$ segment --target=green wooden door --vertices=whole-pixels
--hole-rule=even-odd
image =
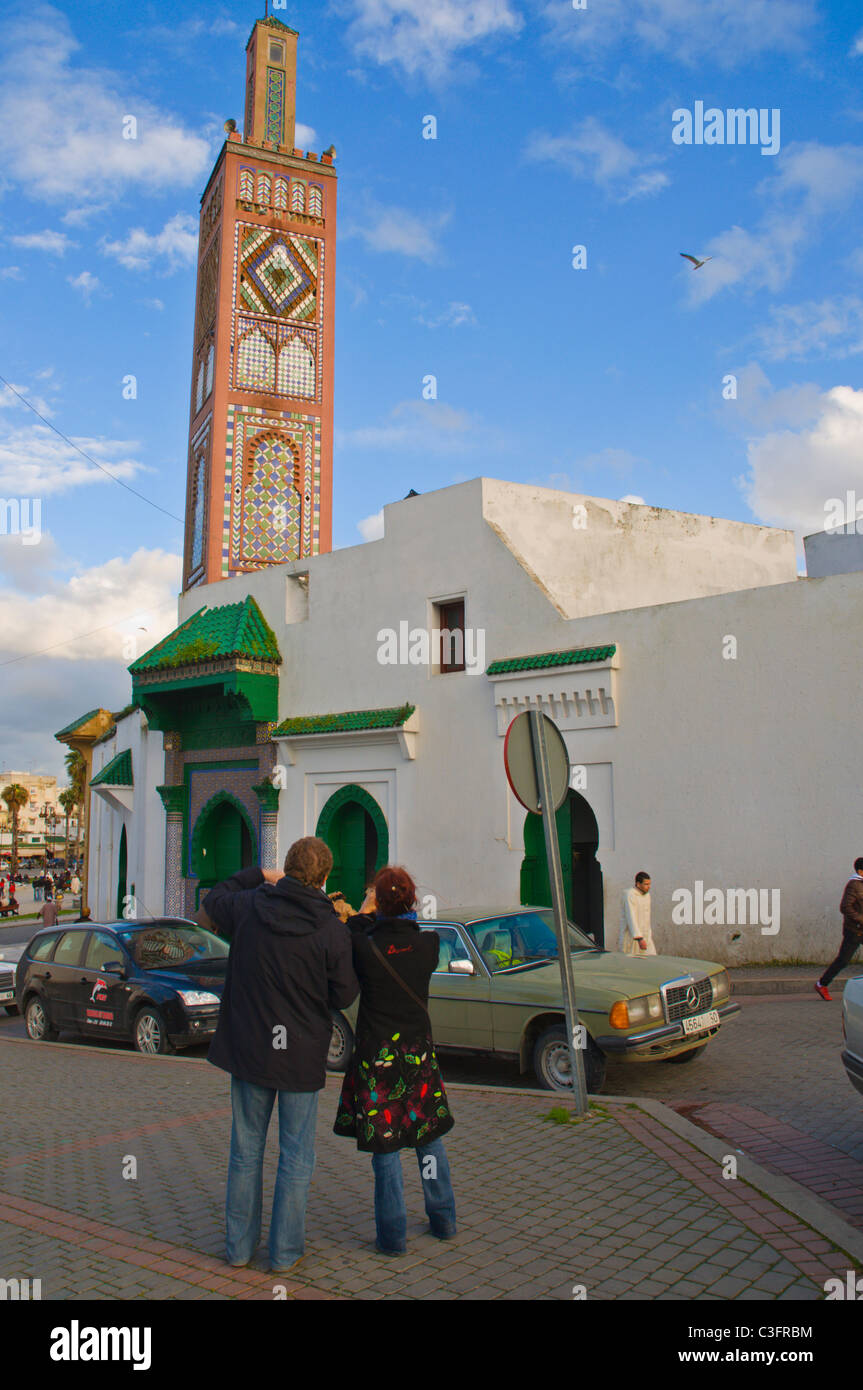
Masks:
[[[254,861],[254,848],[247,824],[237,808],[229,802],[223,802],[215,807],[208,816],[201,836],[197,901],[210,887],[231,877],[241,869],[252,865]]]
[[[542,816],[531,813],[527,813],[524,830],[525,857],[522,862],[520,884],[521,902],[541,906],[551,906],[551,895]],[[562,865],[562,870],[567,914],[572,917],[573,901],[571,838],[571,804],[568,796],[556,813],[556,825]]]
[[[123,918],[127,888],[127,869],[128,853],[126,828],[124,824],[121,831],[118,859],[118,870],[116,915],[118,919]]]
[[[367,885],[374,876],[378,854],[378,836],[373,820],[366,810],[356,801],[347,801],[336,813],[330,825],[328,843],[333,854],[334,864],[326,886],[328,892],[341,891],[356,911],[361,906]]]

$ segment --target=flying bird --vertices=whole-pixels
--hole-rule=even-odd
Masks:
[[[697,270],[707,262],[714,258],[711,256],[703,259],[699,259],[687,253],[678,253],[684,258],[692,262],[694,270]]]

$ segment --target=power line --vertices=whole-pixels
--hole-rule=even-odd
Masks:
[[[41,420],[49,428],[70,447],[96,468],[103,472],[116,483],[155,509],[182,525],[184,520],[162,507],[115,475],[88,454],[46,418],[19,392],[0,374],[0,382]]]
[[[77,634],[66,640],[37,651],[23,654],[0,663],[0,669],[9,665],[35,658],[53,651],[90,636],[118,626],[119,623],[130,622],[135,618],[154,612],[158,613],[163,611],[167,608],[173,607],[173,603],[161,605],[158,609],[147,609],[133,615],[119,619],[87,632]]]

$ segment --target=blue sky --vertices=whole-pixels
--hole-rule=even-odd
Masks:
[[[298,114],[305,148],[337,147],[339,182],[334,543],[349,546],[376,534],[383,503],[481,474],[794,528],[800,536],[823,526],[827,499],[855,489],[863,502],[863,222],[863,10],[837,0],[591,0],[581,11],[565,0],[292,0],[275,14],[300,31]],[[146,505],[75,454],[0,387],[0,497],[40,497],[44,534],[38,546],[0,535],[0,768],[59,769],[53,731],[94,704],[125,704],[130,642],[145,648],[172,625],[182,532],[183,507],[198,203],[229,115],[242,122],[245,41],[264,4],[114,6],[81,1],[6,6],[0,28],[0,115],[9,140],[0,180],[0,374],[102,465],[165,510]],[[703,107],[780,111],[779,152],[762,155],[760,144],[674,144],[673,112]],[[138,118],[139,141],[120,139],[123,115]],[[438,377],[438,400],[422,401],[423,377]],[[124,375],[137,377],[137,400],[123,399]],[[574,245],[587,247],[587,268],[572,268]],[[437,140],[422,139],[427,115],[437,118]],[[713,258],[694,271],[678,252]],[[727,375],[737,378],[737,399],[722,398]]]

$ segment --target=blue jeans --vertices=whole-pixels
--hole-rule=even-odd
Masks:
[[[261,1234],[263,1163],[267,1133],[274,1104],[278,1097],[279,1155],[269,1236],[269,1256],[272,1269],[286,1269],[303,1255],[306,1201],[315,1162],[314,1144],[319,1092],[291,1092],[266,1088],[232,1077],[231,1094],[233,1118],[226,1202],[226,1259],[233,1266],[248,1263],[255,1253]]]
[[[400,1151],[383,1154],[373,1154],[372,1160],[375,1182],[375,1217],[378,1248],[391,1252],[406,1251],[407,1222]],[[442,1138],[417,1149],[416,1153],[422,1184],[426,1211],[432,1235],[445,1239],[456,1234],[456,1210],[448,1161]]]

